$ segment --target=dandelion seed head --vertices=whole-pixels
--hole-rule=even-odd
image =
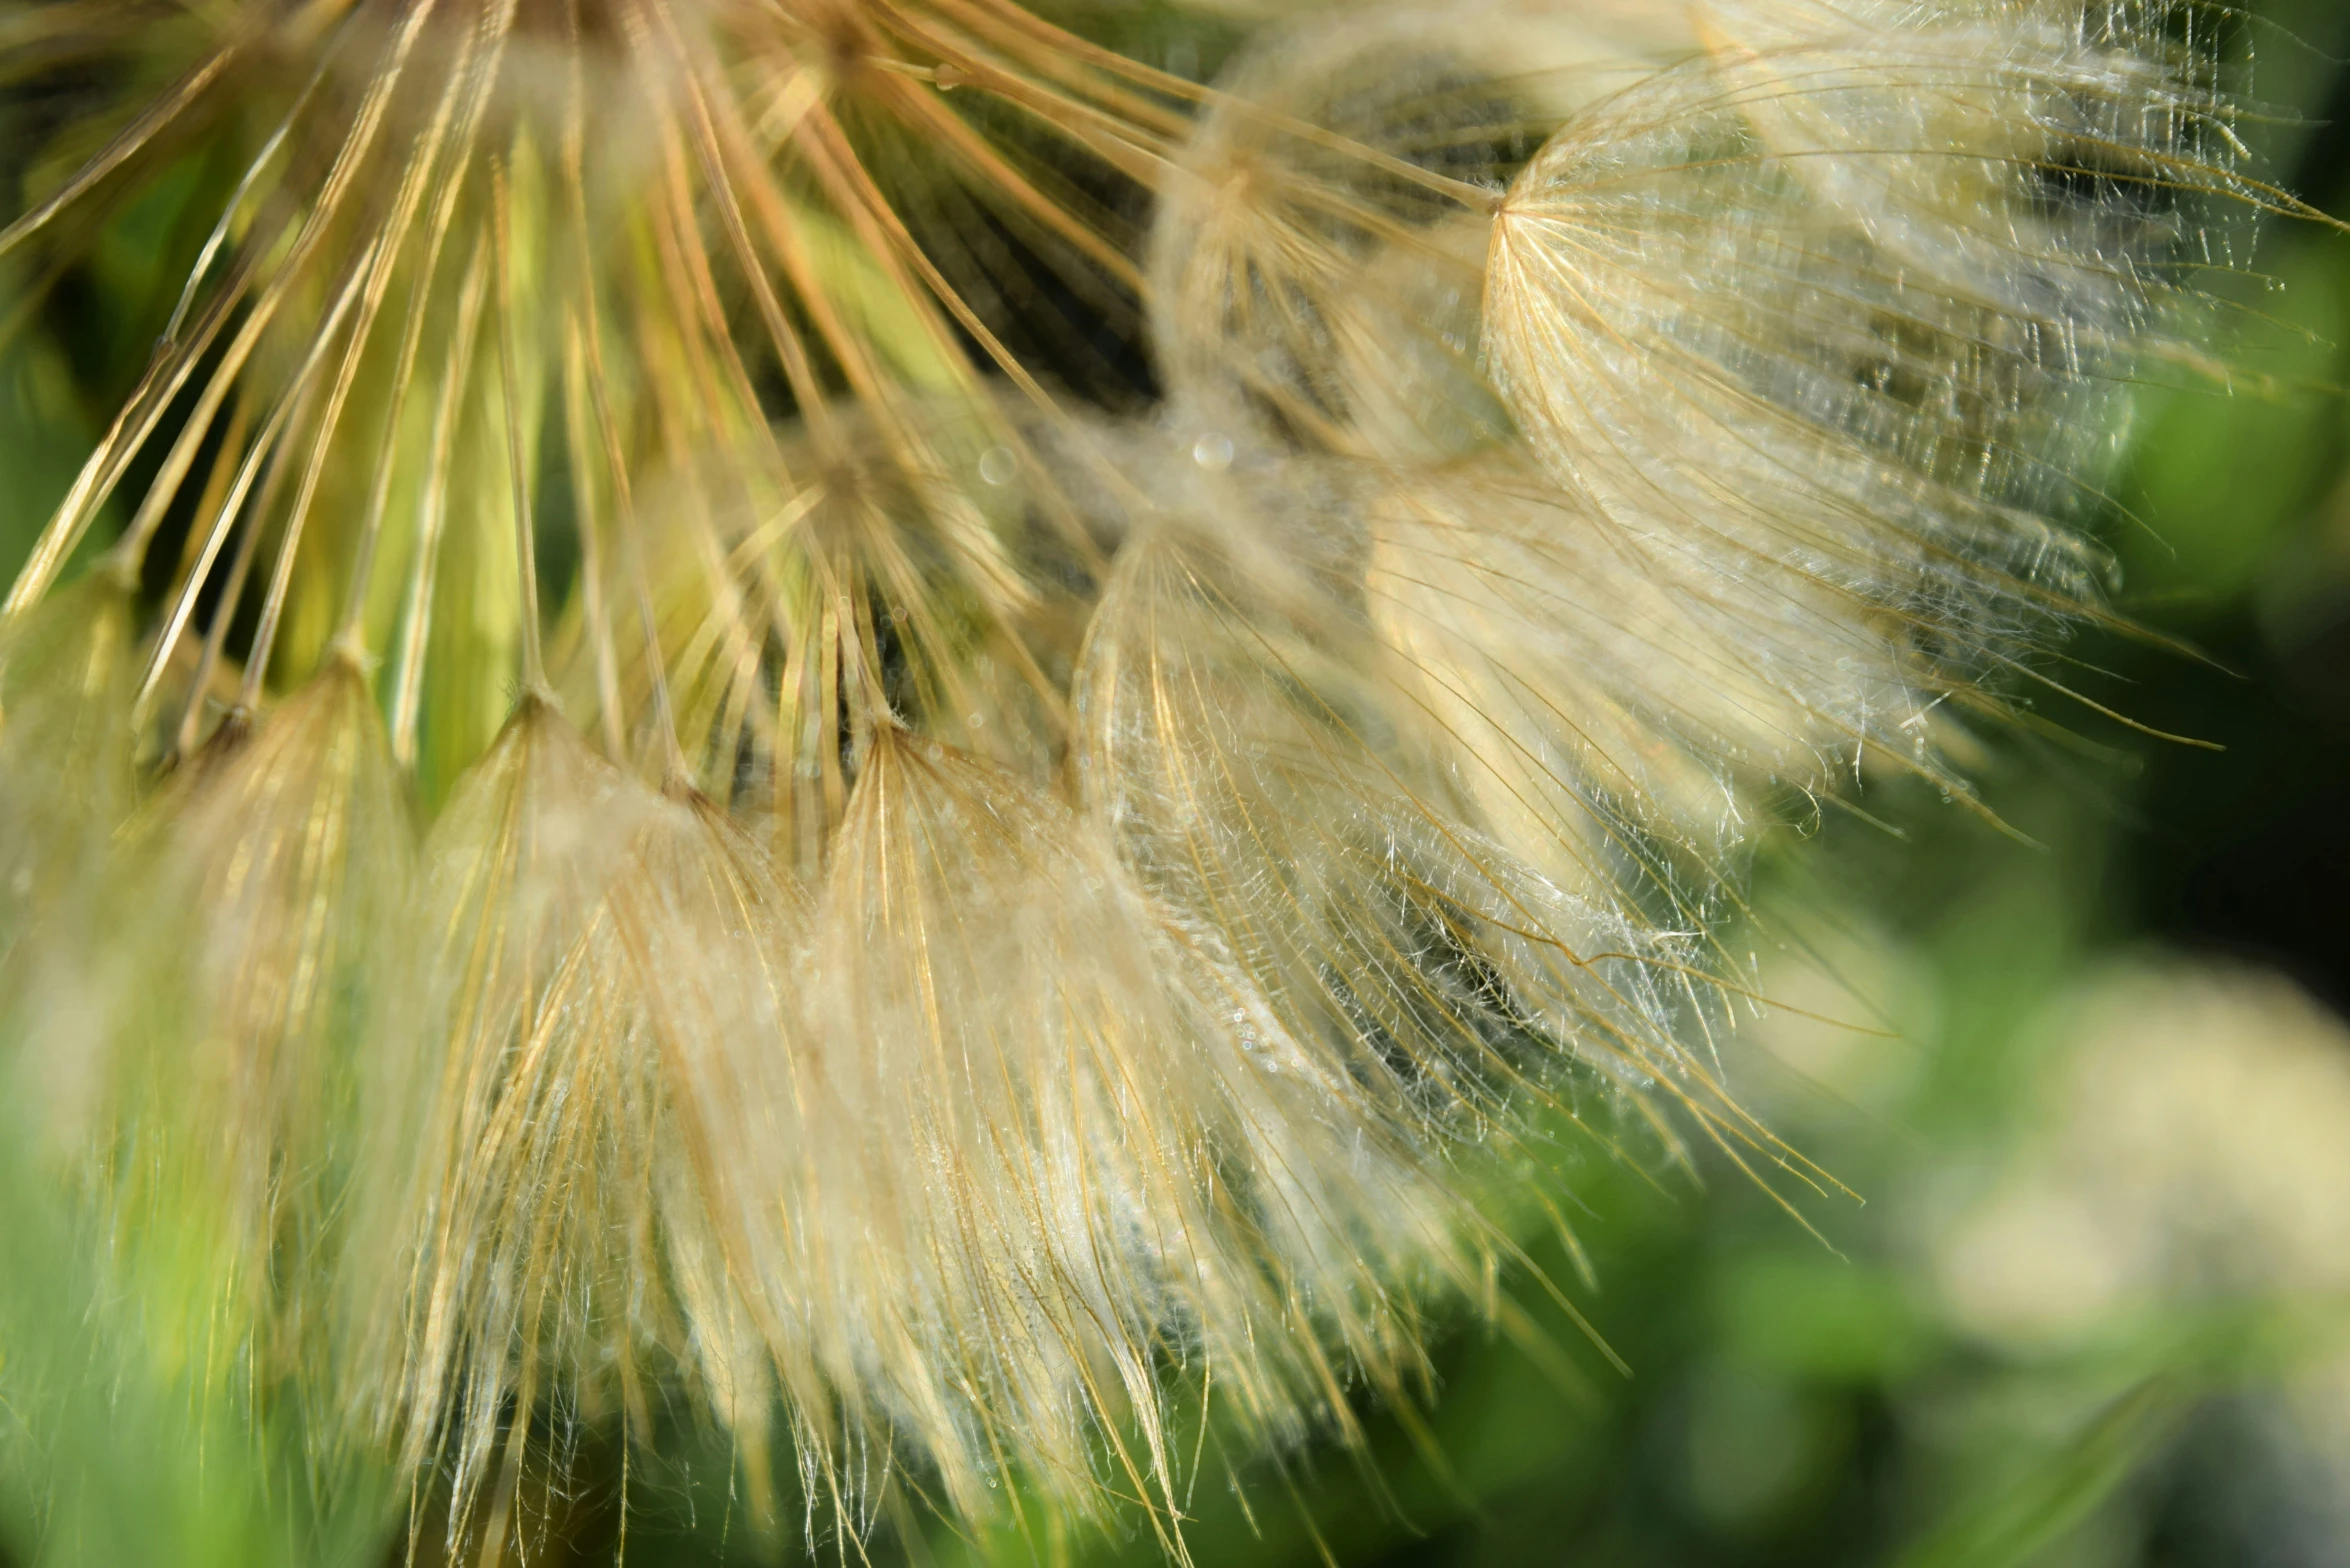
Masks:
[[[1879,767],[1965,791],[1952,711],[1997,714],[1997,679],[2096,604],[2110,568],[2082,531],[2139,375],[2198,365],[2212,314],[2189,269],[2241,251],[2229,212],[2277,205],[2245,175],[2210,61],[2163,30],[2186,4],[1527,4],[1293,17],[1258,30],[1205,88],[1005,3],[338,0],[207,12],[145,37],[98,22],[74,45],[92,60],[178,60],[154,101],[81,138],[0,247],[64,258],[197,142],[234,171],[184,264],[157,352],[34,550],[0,623],[0,999],[18,1039],[6,1068],[106,1232],[144,1247],[199,1236],[251,1390],[291,1388],[441,1501],[450,1547],[504,1537],[536,1432],[604,1420],[649,1443],[676,1397],[729,1432],[763,1518],[788,1486],[860,1539],[903,1484],[973,1517],[1024,1491],[1077,1514],[1137,1501],[1172,1552],[1195,1433],[1178,1390],[1197,1377],[1250,1445],[1357,1436],[1348,1388],[1410,1398],[1428,1300],[1483,1291],[1501,1262],[1489,1189],[1602,1095],[1652,1127],[1657,1158],[1795,1159],[1734,1103],[1704,1042],[1740,967],[1719,950],[1741,858],[1778,795],[1822,796]]]

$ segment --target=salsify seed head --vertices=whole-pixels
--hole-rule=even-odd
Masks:
[[[761,1509],[793,1469],[812,1518],[868,1530],[900,1483],[962,1515],[989,1513],[1007,1477],[1059,1509],[1143,1508],[1175,1552],[1202,1391],[1250,1445],[1353,1429],[1352,1389],[1410,1398],[1424,1310],[1512,1259],[1506,1182],[1578,1126],[1616,1153],[1800,1166],[1736,1105],[1716,1048],[1740,979],[1720,940],[1744,847],[1777,805],[1877,768],[1964,789],[1944,742],[2069,621],[2095,616],[2110,569],[2084,532],[2139,380],[2208,372],[2206,271],[2242,262],[2252,214],[2300,209],[2244,172],[2209,12],[2192,0],[1714,0],[1684,7],[1530,0],[1241,20],[1026,11],[1006,0],[255,0],[209,8],[11,7],[28,84],[62,71],[124,86],[118,107],[59,130],[0,245],[37,281],[122,224],[170,215],[150,358],[20,572],[0,624],[0,974],[9,1085],[129,1280],[199,1279],[200,1373],[262,1421],[291,1401],[327,1445],[389,1454],[461,1542],[491,1550],[579,1422],[652,1439],[680,1403],[730,1432]]]

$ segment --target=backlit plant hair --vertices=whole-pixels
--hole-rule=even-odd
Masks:
[[[532,1445],[604,1418],[648,1442],[671,1395],[728,1431],[756,1488],[785,1444],[812,1514],[861,1536],[897,1478],[966,1517],[1022,1494],[1080,1514],[1134,1506],[1177,1553],[1196,1392],[1250,1445],[1354,1429],[1353,1388],[1413,1398],[1425,1311],[1518,1259],[1494,1173],[1539,1164],[1597,1094],[1670,1160],[1698,1139],[1756,1172],[1808,1170],[1736,1106],[1718,1063],[1741,971],[1720,945],[1742,849],[1784,795],[1830,795],[1868,768],[1965,788],[1947,744],[2069,622],[2098,617],[2109,568],[2086,534],[2138,380],[2208,374],[2205,270],[2242,264],[2248,213],[2301,209],[2243,173],[2211,12],[2190,0],[1712,0],[1683,7],[1539,0],[1315,13],[1256,28],[1209,87],[1147,62],[1115,13],[984,0],[248,0],[227,6],[12,5],[0,19],[19,86],[68,71],[122,91],[56,131],[0,248],[36,284],[129,221],[178,223],[154,352],[20,570],[0,624],[0,949],[11,1093],[130,1275],[196,1257],[203,1379],[396,1462],[480,1551],[518,1529]]]

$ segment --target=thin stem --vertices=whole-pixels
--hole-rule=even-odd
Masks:
[[[523,679],[524,693],[552,701],[545,673],[535,555],[535,539],[518,382],[517,310],[514,295],[511,236],[511,199],[506,161],[502,154],[492,160],[493,240],[500,310],[499,362],[521,602]]]
[[[235,618],[265,527],[264,521],[273,509],[290,471],[291,448],[273,447],[250,521],[242,531],[208,627],[175,735],[173,751],[184,758],[194,747],[203,712],[203,704]],[[292,423],[297,428],[308,419],[307,397],[293,410]]]
[[[0,255],[4,255],[123,167],[212,87],[239,56],[255,31],[249,27],[208,56],[89,160],[55,192],[0,232]]]
[[[464,403],[487,281],[488,248],[477,240],[460,293],[457,322],[439,385],[439,397],[420,507],[417,548],[404,615],[391,718],[394,758],[405,769],[415,764],[423,663],[428,643],[439,552],[447,515],[448,474],[460,409]]]
[[[264,424],[208,534],[197,562],[166,620],[134,701],[134,717],[144,715],[160,678],[194,608],[195,599],[238,515],[263,462],[272,456],[285,429],[298,426],[307,415],[315,372],[337,337],[343,317],[359,293],[372,252],[362,252],[321,327],[304,360]],[[131,567],[143,556],[146,536],[135,523],[109,557]],[[264,521],[257,513],[254,525],[257,529]]]
[[[197,447],[245,361],[292,290],[294,280],[337,216],[367,157],[414,46],[437,7],[437,0],[418,0],[392,43],[386,63],[371,81],[321,189],[270,282],[246,318],[148,494],[127,541],[140,552],[192,463]],[[136,435],[126,447],[118,439],[134,423],[129,407],[91,457],[19,575],[0,614],[13,617],[42,596],[128,464],[129,458],[162,418],[172,393],[163,391],[140,408]],[[183,348],[151,369],[147,387],[167,380],[174,388],[194,370],[210,331],[197,343]],[[208,314],[212,332],[226,321],[235,295],[227,293]],[[250,261],[240,268],[239,294],[258,264],[258,253],[249,252]]]
[[[419,165],[436,161],[448,112],[458,95],[456,85],[470,73],[473,85],[431,220],[424,254],[417,266],[397,360],[392,374],[375,475],[354,560],[347,606],[333,641],[356,655],[363,655],[364,624],[372,569],[396,468],[395,457],[403,415],[428,312],[431,287],[465,186],[466,164],[476,146],[510,34],[516,0],[510,0],[484,24],[490,36],[482,57],[479,37],[469,37],[460,52],[450,92],[444,96]]]

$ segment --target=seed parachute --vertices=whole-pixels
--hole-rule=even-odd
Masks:
[[[2208,274],[2243,263],[2252,213],[2300,210],[2244,171],[2211,13],[2189,0],[1494,0],[1265,19],[997,0],[23,0],[0,8],[0,75],[45,117],[0,254],[29,300],[129,230],[162,257],[151,354],[29,553],[0,618],[0,1059],[24,1125],[125,1278],[196,1270],[198,1378],[244,1410],[297,1408],[321,1449],[387,1453],[457,1546],[525,1529],[521,1476],[595,1422],[648,1444],[680,1404],[728,1435],[751,1489],[796,1485],[816,1527],[862,1537],[901,1487],[968,1518],[1018,1492],[1077,1515],[1137,1509],[1174,1549],[1206,1398],[1226,1449],[1353,1432],[1352,1390],[1413,1398],[1423,1312],[1512,1258],[1496,1205],[1603,1101],[1668,1160],[1703,1142],[1765,1178],[1806,1169],[1737,1106],[1722,1074],[1741,970],[1722,942],[1744,845],[1780,808],[1879,769],[1964,792],[1953,744],[2107,588],[2090,524],[2138,382],[2210,375]]]

